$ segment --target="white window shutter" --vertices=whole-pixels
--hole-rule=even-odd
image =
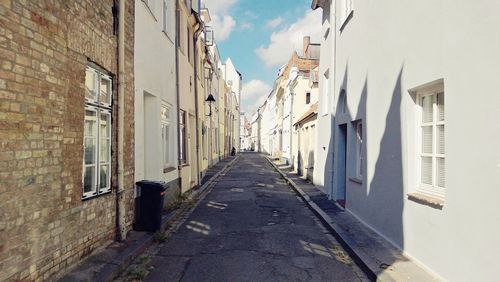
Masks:
[[[432,185],[433,181],[433,176],[432,178],[433,173],[432,168],[432,157],[422,157],[421,160],[421,183],[424,184],[428,185]]]

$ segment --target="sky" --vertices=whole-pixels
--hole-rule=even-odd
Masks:
[[[314,11],[310,8],[311,0],[202,0],[202,5],[209,9],[213,21],[209,24],[216,30],[214,35],[223,61],[230,57],[243,78],[243,84],[241,98],[241,108],[249,119],[258,107],[262,105],[271,89],[280,67],[287,63],[294,50],[302,55],[303,36],[309,35],[313,43],[319,43],[321,28],[321,10]]]

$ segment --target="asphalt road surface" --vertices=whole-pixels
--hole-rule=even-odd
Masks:
[[[200,203],[179,229],[160,248],[148,265],[149,273],[144,281],[364,281],[368,280],[335,240],[321,225],[314,215],[296,195],[262,155],[254,153],[244,153],[237,162],[219,181],[214,188]]]

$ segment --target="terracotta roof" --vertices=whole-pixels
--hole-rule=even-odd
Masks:
[[[317,114],[318,104],[318,102],[314,103],[316,104],[311,105],[309,109],[302,115],[296,123],[294,123],[294,126],[301,123],[308,118],[312,116]]]

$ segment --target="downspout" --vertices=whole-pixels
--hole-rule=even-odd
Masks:
[[[117,206],[116,210],[117,214],[117,241],[124,241],[126,238],[125,216],[124,181],[124,111],[125,101],[124,97],[125,93],[125,0],[119,0],[119,14],[118,47],[118,150],[118,187],[116,190],[116,202]]]
[[[288,85],[289,89],[290,97],[291,95],[290,110],[289,115],[290,115],[289,138],[290,145],[289,152],[290,161],[292,161],[292,168],[294,163],[292,159],[293,153],[293,129],[293,114],[294,98],[294,94],[291,90],[292,86]]]
[[[195,105],[195,115],[196,139],[197,169],[197,184],[200,185],[201,181],[200,160],[201,162],[200,154],[199,125],[199,120],[198,89],[198,82],[197,78],[198,72],[197,67],[198,69],[198,65],[197,54],[198,56],[197,47],[197,42],[200,34],[202,30],[202,26],[199,22],[196,30],[193,34],[193,43],[194,53],[193,57],[194,61],[194,71]],[[198,18],[197,19],[198,22]]]
[[[178,167],[180,182],[181,190],[182,192],[182,177],[180,168],[182,160],[180,156],[181,148],[181,142],[180,138],[181,134],[180,123],[180,89],[179,84],[180,86],[179,71],[179,40],[178,28],[176,28],[176,34],[175,38],[176,38],[174,45],[175,45],[175,62],[176,92],[177,114],[177,147]],[[175,0],[176,25],[178,26],[180,23],[180,18],[179,1]],[[187,152],[183,152],[184,154]]]

